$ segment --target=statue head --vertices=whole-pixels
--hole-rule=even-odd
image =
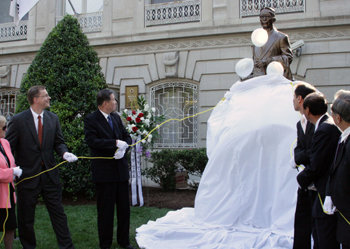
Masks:
[[[275,11],[273,8],[267,7],[265,7],[261,9],[260,14],[260,22],[262,27],[266,30],[270,30],[273,28],[273,24],[276,20],[275,15]]]

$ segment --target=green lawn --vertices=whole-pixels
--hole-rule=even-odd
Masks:
[[[98,249],[97,221],[96,217],[97,213],[95,205],[79,205],[75,206],[65,206],[65,211],[68,218],[68,222],[74,245],[76,249]],[[37,242],[37,249],[53,249],[58,248],[55,235],[54,234],[46,208],[42,205],[38,205],[36,210],[35,227]],[[135,239],[135,229],[141,225],[146,223],[150,220],[154,220],[165,215],[170,209],[147,207],[131,207],[130,241],[132,245],[138,248]],[[19,240],[15,240],[13,249],[22,249]],[[112,245],[112,249],[119,248],[116,242],[116,232],[114,232],[114,241]],[[3,242],[0,247],[0,248],[4,248]]]

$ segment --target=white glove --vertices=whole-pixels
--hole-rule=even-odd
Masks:
[[[298,167],[299,173],[303,171],[305,168],[306,167],[302,164],[301,163]]]
[[[72,162],[74,162],[78,160],[78,159],[74,154],[69,152],[65,152],[63,155],[63,159],[71,163]]]
[[[125,150],[120,149],[119,148],[115,154],[114,155],[115,160],[116,159],[120,159],[123,158],[124,154],[125,154]]]
[[[117,147],[120,149],[125,151],[129,146],[126,142],[121,140],[117,140]]]
[[[15,167],[13,168],[13,172],[14,176],[19,177],[22,175],[22,168],[21,170],[20,166]]]
[[[329,215],[333,215],[336,209],[336,208],[333,204],[331,197],[332,196],[326,196],[325,199],[323,207],[325,212]]]
[[[313,183],[308,186],[308,190],[317,191],[317,190],[314,184]]]

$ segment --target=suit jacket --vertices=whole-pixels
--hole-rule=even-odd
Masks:
[[[264,46],[260,47],[254,47],[253,52],[253,57],[254,61],[259,60],[264,60],[269,59],[272,61],[277,61],[283,64],[284,70],[284,77],[288,78],[288,79],[292,80],[292,76],[290,68],[290,64],[292,63],[293,55],[292,51],[290,47],[289,39],[287,35],[274,29],[272,29],[268,34],[268,40]],[[264,75],[266,75],[266,71],[267,65],[261,68],[254,65],[253,73],[253,77]]]
[[[112,157],[117,149],[116,144],[116,139],[122,140],[130,144],[132,143],[131,137],[124,127],[121,119],[119,115],[115,113],[110,114],[113,124],[114,129],[112,130],[103,114],[98,110],[86,116],[84,123],[85,139],[90,149],[92,157]],[[94,182],[110,182],[127,181],[129,178],[129,170],[127,160],[124,155],[124,157],[118,160],[112,159],[97,159],[91,160],[92,170],[92,178]]]
[[[23,171],[21,179],[40,173],[43,170],[54,167],[56,164],[54,157],[54,150],[61,158],[68,150],[64,140],[57,115],[49,111],[45,110],[43,114],[43,130],[42,147],[40,145],[32,113],[30,109],[29,109],[14,116],[9,123],[6,138],[9,141],[16,160],[17,165],[20,165]],[[17,187],[29,188],[33,189],[37,187],[40,181],[39,177],[36,177],[22,182]],[[57,168],[46,173],[54,184],[60,184],[58,167]]]
[[[327,182],[330,171],[334,157],[336,149],[340,134],[339,130],[332,120],[328,115],[326,115],[320,119],[319,125],[312,138],[311,148],[310,165],[303,170],[297,177],[297,181],[302,188],[306,188],[312,183],[314,183],[317,190],[320,195],[321,195],[322,201],[324,200]],[[323,214],[323,210],[318,197],[316,199],[313,206],[313,217],[323,217],[327,214]]]
[[[0,142],[4,149],[5,153],[9,160],[10,164],[10,167],[4,155],[0,152],[0,208],[11,208],[11,202],[8,202],[8,197],[9,193],[8,184],[10,182],[14,189],[15,187],[13,181],[13,168],[16,167],[14,158],[11,152],[11,149],[9,143],[6,139],[4,139],[0,138]],[[15,193],[13,193],[15,202],[16,202],[16,198]]]
[[[297,145],[294,150],[294,155],[295,163],[298,165],[302,164],[307,167],[310,163],[311,143],[314,132],[314,125],[308,121],[306,126],[305,133],[304,132],[301,125],[301,124],[300,120],[297,124]]]
[[[349,143],[350,138],[348,137],[344,142],[344,146],[339,150],[332,166],[327,186],[326,195],[331,197],[334,204],[339,211],[349,220],[350,218],[350,200],[349,202],[350,194],[350,141]],[[349,235],[350,229],[349,225],[340,217],[341,222],[338,221],[338,226],[337,230],[338,238],[343,243],[350,244],[350,239]]]

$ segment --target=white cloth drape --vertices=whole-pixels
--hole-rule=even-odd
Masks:
[[[291,153],[296,137],[296,130],[295,125],[300,115],[294,111],[292,102],[293,96],[293,88],[290,81],[281,76],[274,75],[257,77],[244,82],[238,82],[234,84],[226,95],[227,99],[216,107],[212,112],[208,121],[207,140],[207,152],[209,160],[201,180],[195,201],[195,208],[184,208],[180,210],[169,212],[166,216],[141,226],[137,230],[136,238],[140,247],[150,249],[171,248],[230,249],[263,249],[292,248],[293,227],[297,185],[295,178],[297,172],[290,167]]]
[[[136,142],[136,146],[131,147],[131,182],[132,206],[138,205],[137,204],[139,198],[139,206],[143,206],[144,204],[142,187],[141,162],[142,149],[141,144],[137,141],[140,141],[141,140],[140,135],[137,140],[135,142],[133,139],[133,144]]]

